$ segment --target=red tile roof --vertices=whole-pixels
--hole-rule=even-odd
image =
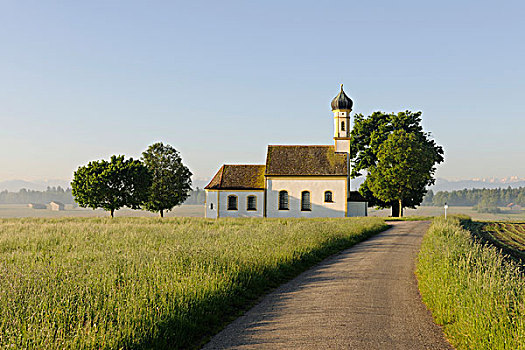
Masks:
[[[332,175],[347,176],[347,153],[335,153],[334,146],[316,145],[315,146],[295,145],[290,146],[286,145],[269,145],[268,148],[266,162],[266,175],[321,176]]]
[[[233,190],[245,189],[260,190],[264,190],[264,179],[265,165],[223,165],[205,188],[206,189],[219,189],[224,190],[228,189]]]

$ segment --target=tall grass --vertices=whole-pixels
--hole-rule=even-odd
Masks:
[[[447,337],[457,349],[525,349],[525,282],[517,264],[504,257],[498,249],[475,241],[469,231],[464,230],[460,225],[459,219],[449,219],[437,218],[433,223],[424,239],[418,259],[417,275],[423,300],[432,312],[435,321],[442,326]]]
[[[0,219],[0,348],[73,349],[99,349],[182,348],[195,347],[247,307],[263,293],[329,255],[353,244],[386,227],[382,219],[329,219],[299,220],[228,219],[214,220],[182,218],[161,220],[153,218],[86,218],[69,219]]]

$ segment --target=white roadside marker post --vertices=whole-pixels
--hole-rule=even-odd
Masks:
[[[448,206],[446,202],[444,206],[445,214],[445,220],[447,217],[447,212]]]

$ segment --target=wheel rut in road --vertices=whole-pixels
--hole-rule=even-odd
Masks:
[[[445,339],[441,330],[433,321],[431,315],[421,300],[414,271],[416,259],[424,234],[429,226],[429,222],[414,221],[410,222],[393,222],[391,228],[326,260],[265,296],[262,301],[225,328],[205,345],[205,349],[453,349]]]

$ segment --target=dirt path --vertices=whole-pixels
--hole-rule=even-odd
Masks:
[[[421,302],[414,273],[415,261],[423,236],[428,227],[429,222],[397,222],[388,230],[325,261],[269,294],[257,305],[227,327],[207,344],[203,349],[223,349],[227,348],[244,349],[451,349],[450,345],[446,342],[440,328],[434,324],[430,314]]]

